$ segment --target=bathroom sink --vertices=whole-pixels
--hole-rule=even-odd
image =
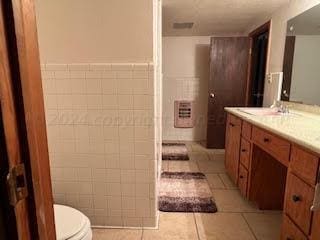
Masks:
[[[285,114],[280,112],[279,113],[278,109],[270,108],[239,108],[238,110],[245,113],[257,116],[280,116]]]

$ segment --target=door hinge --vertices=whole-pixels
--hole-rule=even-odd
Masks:
[[[27,198],[28,194],[27,184],[24,164],[20,164],[18,165],[17,165],[12,168],[7,176],[7,184],[10,201],[10,205],[14,206],[21,200]]]

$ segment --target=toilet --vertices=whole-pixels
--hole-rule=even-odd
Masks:
[[[92,240],[92,233],[90,220],[84,214],[77,210],[67,206],[54,204],[54,208],[56,232],[57,240]]]

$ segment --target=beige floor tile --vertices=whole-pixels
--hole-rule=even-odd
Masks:
[[[261,213],[243,213],[244,216],[255,235],[257,239],[258,240],[272,240],[279,239],[280,235],[280,231],[282,218],[282,214],[280,213],[276,214],[272,213],[271,214]]]
[[[211,189],[224,189],[226,188],[223,182],[219,176],[220,175],[216,174],[207,173],[206,175],[205,173],[207,180],[207,181]]]
[[[162,170],[163,171],[169,171],[169,161],[162,161],[161,165],[162,164],[161,166]]]
[[[198,166],[199,166],[199,170],[204,173],[224,173],[226,172],[225,167],[224,161],[218,160],[197,160]]]
[[[237,189],[237,187],[226,173],[224,174],[219,174],[220,177],[222,181],[228,190],[229,189]]]
[[[194,161],[191,160],[187,161],[169,161],[169,171],[172,172],[198,172],[199,170],[197,163]]]
[[[217,205],[219,213],[220,212],[233,212],[237,213],[248,212],[262,212],[254,206],[254,205],[243,198],[238,190],[230,190],[232,189],[226,190],[222,190],[214,189],[212,190],[215,201]]]
[[[199,214],[195,214],[200,240],[255,240],[255,239],[250,229],[242,215],[239,213],[227,213],[205,214]]]
[[[200,160],[204,161],[209,160],[209,157],[207,153],[203,152],[190,152],[192,153],[188,153],[190,160],[196,161],[200,161]]]
[[[209,154],[225,154],[225,149],[206,149],[206,152]]]
[[[206,152],[207,149],[206,149],[204,145],[202,145],[199,143],[194,143],[190,146],[192,146],[192,151],[195,152]]]
[[[93,240],[141,240],[142,236],[142,230],[138,230],[120,229],[93,229]]]
[[[158,230],[143,230],[143,240],[198,240],[197,231],[195,223],[194,214],[192,213],[184,214],[186,213],[160,213],[160,217],[159,228]]]
[[[188,153],[191,153],[192,151],[192,145],[190,144],[186,144],[186,146]]]
[[[213,154],[208,154],[210,160],[216,160],[223,161],[224,163],[225,159],[225,154],[223,153],[215,153]]]

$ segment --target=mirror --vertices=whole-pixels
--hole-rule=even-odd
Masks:
[[[281,100],[301,103],[306,104],[320,105],[320,5],[318,5],[288,21],[287,28],[287,33],[284,58],[283,73],[284,71]]]

